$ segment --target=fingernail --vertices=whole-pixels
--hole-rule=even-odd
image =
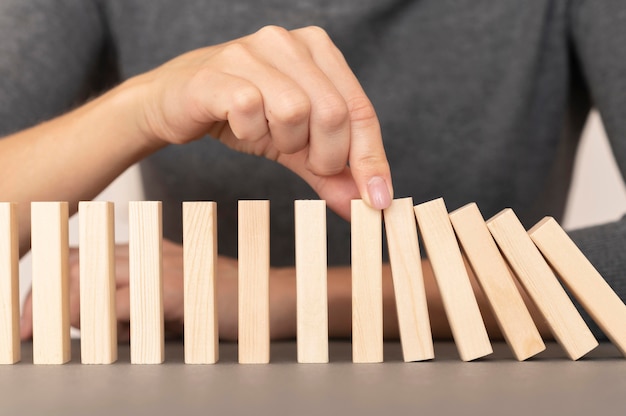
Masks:
[[[382,177],[373,177],[368,183],[368,192],[371,204],[373,208],[380,209],[384,209],[390,206],[391,202],[391,197],[387,185],[385,181]]]

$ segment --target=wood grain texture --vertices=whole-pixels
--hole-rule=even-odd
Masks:
[[[455,235],[443,199],[439,198],[435,200],[416,205],[414,209],[418,224],[424,243],[442,299],[453,337],[462,360],[468,361],[483,357],[493,352],[487,333]]]
[[[19,269],[19,242],[16,204],[3,202],[0,205],[0,364],[13,364],[20,361],[21,357],[19,332],[20,333]]]
[[[327,253],[326,230],[326,202],[319,200],[299,200],[294,202],[295,218],[295,253],[297,296],[297,360],[301,363],[327,363],[329,359],[328,344],[328,312],[327,289]]]
[[[81,350],[81,363],[86,364],[111,364],[117,360],[117,330],[116,307],[114,207],[112,202],[96,201],[81,201],[79,205],[79,247],[80,293]]]
[[[489,229],[505,257],[528,294],[544,317],[554,336],[572,360],[578,359],[596,347],[598,343],[546,262],[517,217],[511,209],[505,209],[491,219],[487,223]]]
[[[478,207],[474,202],[458,209],[449,215],[457,236],[479,284],[490,305],[503,336],[507,342],[516,358],[521,361],[531,357],[546,349],[545,345],[516,285],[508,267],[489,231],[482,215]]]
[[[546,217],[533,227],[529,232],[531,238],[565,285],[611,341],[615,344],[622,354],[626,356],[626,306],[554,218]]]
[[[351,200],[351,225],[352,309],[352,337],[353,363],[378,363],[383,361],[383,314],[382,291],[382,222],[381,211],[368,206],[361,200]]]
[[[69,307],[68,264],[69,258],[68,229],[68,202],[32,202],[31,208],[32,287],[33,337],[33,363],[38,364],[63,364],[71,359]]]
[[[129,278],[130,300],[130,330],[131,364],[161,364],[164,359],[164,334],[162,256],[162,205],[160,201],[130,201],[129,206]]]
[[[240,363],[253,364],[269,363],[270,358],[269,285],[269,201],[262,200],[256,201],[247,201],[241,200],[238,204],[238,339],[238,359]]]
[[[184,261],[184,344],[185,364],[212,364],[217,362],[219,357],[219,346],[216,281],[217,249],[217,204],[213,202],[183,202],[183,239]]]
[[[397,313],[404,362],[434,359],[434,350],[423,277],[416,221],[413,208],[413,198],[403,198],[394,200],[389,208],[384,210],[384,218]]]

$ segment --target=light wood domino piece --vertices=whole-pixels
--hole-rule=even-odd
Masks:
[[[2,202],[0,206],[0,364],[13,364],[20,361],[21,357],[20,348],[20,322],[19,317],[20,313],[19,294],[19,250],[17,213],[16,204]]]
[[[326,218],[326,201],[314,200],[299,200],[294,202],[295,216],[295,254],[297,297],[297,360],[301,363],[327,363],[329,359],[328,342],[327,267]]]
[[[69,257],[68,224],[68,202],[32,202],[31,208],[32,287],[33,339],[33,364],[62,364],[68,362],[71,358],[69,307],[68,265]]]
[[[418,224],[424,243],[442,299],[444,307],[460,357],[464,361],[470,361],[488,355],[493,352],[486,330],[452,226],[443,199],[439,198],[431,201],[416,205],[414,209]]]
[[[238,204],[238,307],[239,314],[238,321],[238,357],[239,363],[254,364],[261,364],[268,363],[270,359],[269,284],[269,243],[269,201],[248,201],[240,200]]]
[[[130,334],[131,364],[161,364],[164,360],[164,334],[162,256],[162,205],[160,201],[130,201],[129,206],[129,278],[130,300]]]
[[[403,356],[404,362],[429,360],[434,358],[434,350],[421,264],[416,221],[413,209],[413,202],[412,198],[393,199],[391,206],[384,210],[384,218],[396,305]]]
[[[213,202],[183,202],[183,239],[184,261],[184,348],[185,364],[212,364],[217,362],[219,357],[219,345],[216,292],[217,238],[217,204]]]
[[[117,330],[116,307],[115,264],[114,211],[113,203],[101,201],[80,201],[79,206],[79,247],[80,291],[81,353],[81,363],[86,364],[111,364],[117,360]]]
[[[383,315],[382,292],[382,224],[381,211],[368,206],[361,200],[351,200],[351,240],[352,306],[352,340],[353,362],[358,363],[378,363],[383,361]]]
[[[626,306],[553,217],[545,217],[528,232],[532,239],[566,286],[612,342],[616,345],[622,354],[626,356]]]

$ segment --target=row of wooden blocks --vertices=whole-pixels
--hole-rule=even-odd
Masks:
[[[546,348],[519,290],[525,290],[567,355],[574,361],[599,345],[556,276],[557,275],[621,352],[626,355],[626,307],[554,219],[547,217],[527,232],[510,208],[485,221],[476,204],[469,204],[449,214],[442,198],[413,206],[412,198],[402,198],[381,213],[359,200],[352,201],[351,245],[352,255],[352,342],[354,363],[383,362],[382,247],[382,214],[385,224],[404,361],[420,361],[435,358],[421,265],[418,230],[430,261],[461,360],[470,361],[490,354],[492,349],[463,258],[463,252],[516,359],[524,361]],[[70,360],[68,264],[68,205],[64,202],[32,202],[31,207],[33,326],[33,363],[38,364],[61,364]],[[83,202],[79,203],[81,362],[87,364],[107,364],[117,361],[113,203],[107,202]],[[183,207],[184,291],[184,350],[186,363],[206,364],[218,362],[218,331],[216,301],[217,215],[215,202],[184,202]],[[160,202],[129,202],[130,341],[132,364],[162,363],[164,359],[164,330],[162,264],[162,223]],[[238,252],[238,357],[240,363],[267,363],[270,359],[269,302],[269,201],[239,201]],[[295,203],[298,363],[328,363],[328,331],[326,233],[326,208],[325,201],[302,200]],[[0,363],[12,364],[20,360],[18,280],[18,236],[15,204],[0,202]]]

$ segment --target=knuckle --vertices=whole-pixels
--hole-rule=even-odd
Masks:
[[[263,98],[260,92],[256,87],[250,85],[248,86],[242,86],[238,88],[233,92],[232,101],[232,111],[243,114],[251,114],[262,110],[263,104]]]
[[[258,30],[256,34],[260,39],[262,41],[270,41],[272,42],[289,40],[291,39],[291,35],[288,30],[282,27],[274,25],[267,25]]]
[[[315,107],[315,120],[327,130],[337,130],[345,124],[349,116],[348,108],[344,100],[338,96],[329,96],[320,100]]]
[[[306,27],[302,29],[302,32],[308,37],[314,40],[327,42],[331,40],[326,30],[319,26],[312,25]]]
[[[366,96],[362,95],[350,99],[347,103],[350,118],[353,123],[360,123],[364,125],[377,124],[378,120],[376,113],[373,106],[370,101]]]
[[[311,106],[310,101],[300,94],[287,93],[282,95],[279,101],[275,107],[271,109],[271,117],[278,123],[291,126],[299,124],[307,120],[309,117],[311,110]]]

